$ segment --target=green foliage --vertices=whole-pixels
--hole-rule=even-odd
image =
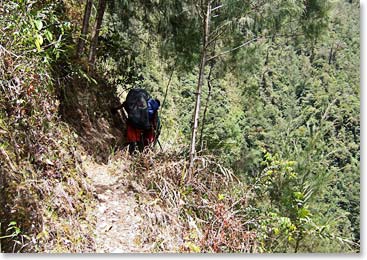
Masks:
[[[359,193],[359,171],[355,165],[359,164],[359,75],[348,69],[358,67],[359,49],[355,42],[359,39],[358,24],[351,20],[349,24],[344,22],[339,29],[330,30],[330,39],[322,38],[317,44],[304,40],[302,44],[298,40],[279,39],[259,46],[257,55],[263,53],[263,64],[256,62],[257,74],[248,74],[240,68],[237,75],[245,80],[246,84],[243,88],[244,103],[247,110],[245,114],[245,139],[241,160],[237,162],[236,167],[244,172],[244,177],[248,179],[258,174],[263,155],[259,150],[263,147],[287,161],[296,161],[297,182],[289,185],[309,185],[317,196],[313,195],[309,200],[310,211],[322,213],[314,218],[320,223],[330,223],[330,229],[334,235],[346,238],[353,247],[359,240],[359,220],[358,214],[360,201],[351,198]],[[338,29],[341,8],[352,12],[353,7],[345,3],[340,3],[330,15],[332,21],[328,26]],[[342,250],[340,246],[329,247],[322,243],[311,246],[315,251]],[[350,183],[351,190],[341,192],[342,183]],[[356,46],[353,51],[338,47],[345,44]],[[330,221],[335,213],[342,217],[336,221]],[[342,194],[350,194],[347,204]],[[303,240],[301,244],[310,246],[308,241]],[[276,189],[286,192],[288,188]],[[345,67],[340,67],[339,62],[344,63]],[[348,34],[344,29],[349,27]],[[242,52],[247,54],[246,50],[241,51],[238,55]],[[291,197],[284,199],[291,201]],[[348,80],[344,77],[348,74]],[[246,58],[251,60],[252,56]],[[334,58],[334,54],[339,56]]]
[[[0,43],[0,119],[0,191],[0,217],[2,226],[0,232],[2,252],[42,252],[55,250],[66,251],[76,251],[81,248],[85,248],[81,241],[88,243],[83,230],[81,216],[85,214],[91,194],[87,190],[76,151],[76,141],[69,128],[59,120],[58,109],[59,102],[53,82],[57,80],[53,76],[55,65],[59,60],[70,56],[71,23],[65,17],[64,2],[19,0],[2,2],[0,9],[0,30],[3,34]],[[64,238],[76,242],[72,245],[64,245],[60,233]],[[65,203],[65,200],[74,201],[74,205]],[[48,216],[47,212],[53,212],[53,217]],[[61,246],[53,248],[58,242]],[[75,235],[75,230],[82,231]]]
[[[305,6],[305,10],[304,10],[301,18],[301,22],[303,30],[306,34],[306,35],[310,36],[314,39],[318,37],[324,32],[327,27],[329,23],[328,16],[331,9],[331,1],[310,0],[306,2]]]
[[[54,3],[51,1],[46,1],[42,4],[37,4],[33,1],[11,1],[6,5],[7,15],[3,16],[3,22],[8,24],[4,29],[8,32],[12,31],[11,39],[4,38],[3,41],[7,40],[13,42],[13,49],[18,49],[27,53],[36,53],[43,58],[43,63],[49,63],[54,61],[59,58],[61,54],[65,51],[65,39],[70,32],[71,28],[70,22],[62,20],[57,11],[62,7],[62,3]],[[6,44],[4,41],[2,44]]]
[[[316,227],[313,223],[313,216],[309,209],[308,201],[313,193],[312,187],[306,186],[301,184],[298,174],[294,171],[295,161],[282,161],[278,155],[273,156],[264,150],[264,160],[261,164],[265,167],[259,180],[258,192],[265,191],[267,195],[271,206],[270,211],[264,220],[260,221],[260,225],[263,233],[264,231],[262,245],[264,249],[274,252],[282,252],[290,250],[293,246],[295,252],[299,251],[299,244],[306,235],[315,232]]]
[[[295,171],[296,162],[292,161],[284,161],[277,155],[272,155],[264,150],[264,159],[262,163],[264,169],[261,174],[257,177],[255,187],[257,194],[262,194],[261,198],[256,198],[257,203],[261,203],[260,209],[259,232],[259,238],[262,250],[265,252],[306,252],[313,250],[323,252],[337,252],[347,250],[353,250],[354,243],[348,238],[343,237],[344,233],[339,233],[336,228],[340,228],[340,224],[329,220],[325,222],[328,216],[318,208],[313,199],[316,196],[314,187],[310,184],[302,183],[302,176]],[[334,247],[325,246],[332,243]]]

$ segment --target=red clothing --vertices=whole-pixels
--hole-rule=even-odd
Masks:
[[[138,129],[132,126],[131,123],[128,122],[127,125],[127,142],[139,142],[141,140],[142,136],[143,130]]]
[[[144,146],[148,145],[154,142],[154,132],[153,128],[149,130],[144,130],[138,129],[131,125],[132,124],[128,122],[127,125],[127,141],[128,143],[144,141]]]

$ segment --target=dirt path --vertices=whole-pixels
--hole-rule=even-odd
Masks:
[[[139,228],[142,224],[142,218],[139,213],[138,206],[135,200],[134,193],[128,190],[124,181],[124,177],[120,175],[124,170],[123,166],[117,166],[113,164],[104,165],[88,162],[85,166],[88,174],[92,181],[97,199],[99,203],[93,212],[96,217],[96,227],[95,231],[96,247],[96,253],[123,253],[146,252],[148,249],[140,245],[140,230]]]

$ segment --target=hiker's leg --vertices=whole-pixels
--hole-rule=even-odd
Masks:
[[[145,146],[143,142],[138,142],[138,148],[140,152],[143,152]]]
[[[154,143],[154,129],[149,129],[151,130],[147,130],[145,133],[145,145],[148,146]]]
[[[141,137],[142,131],[134,127],[129,123],[128,122],[127,129],[127,138],[129,145],[129,150],[130,154],[133,154],[138,148],[140,152],[141,151],[142,151],[140,143],[141,141]]]
[[[137,146],[136,142],[130,142],[129,145],[129,154],[132,155],[136,150]]]
[[[144,152],[143,151],[145,147],[145,135],[143,131],[142,130],[140,137],[140,139],[138,143],[138,147],[140,152]]]

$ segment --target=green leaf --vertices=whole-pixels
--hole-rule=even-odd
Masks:
[[[39,52],[41,51],[41,46],[43,43],[43,38],[42,36],[38,34],[39,35],[36,35],[35,43],[36,47]]]
[[[16,221],[11,221],[8,225],[9,227],[12,226],[16,225]]]
[[[294,192],[294,197],[299,200],[302,200],[304,196],[303,195],[301,192]]]
[[[42,30],[43,26],[43,22],[40,20],[35,20],[34,23],[36,27],[36,28],[38,31]]]
[[[225,197],[225,195],[223,194],[218,194],[218,200],[220,201],[224,199]]]
[[[48,30],[46,30],[44,36],[45,34],[46,39],[50,42],[51,42],[53,38],[53,34]]]
[[[186,245],[190,250],[192,252],[196,253],[200,253],[201,251],[200,247],[191,242],[187,242]]]
[[[298,214],[299,218],[305,218],[310,215],[310,213],[308,209],[304,207],[302,208],[298,211]]]
[[[278,228],[274,228],[274,233],[275,235],[279,235],[280,231]]]

